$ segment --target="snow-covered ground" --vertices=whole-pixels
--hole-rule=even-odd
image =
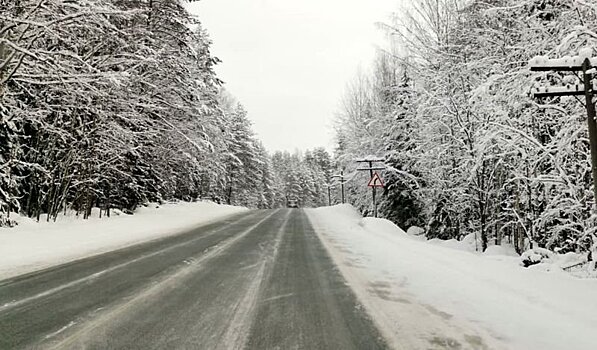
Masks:
[[[197,202],[193,203],[181,202],[158,206],[154,205],[139,208],[134,215],[127,215],[115,210],[111,217],[99,219],[96,211],[89,220],[83,220],[72,215],[60,216],[57,221],[48,223],[42,220],[40,223],[24,217],[15,218],[19,225],[14,228],[0,228],[0,279],[2,279],[84,257],[177,233],[208,222],[246,210],[246,208],[222,205],[209,202]]]
[[[492,248],[489,255],[469,252],[453,242],[428,242],[409,235],[387,220],[361,217],[350,205],[306,210],[314,227],[350,285],[382,331],[396,349],[593,349],[597,332],[597,280],[576,278],[558,269],[524,268],[520,266],[520,257],[512,257],[508,249]]]

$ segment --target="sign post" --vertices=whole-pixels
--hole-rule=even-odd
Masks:
[[[383,182],[381,178],[377,172],[374,173],[374,171],[379,170],[385,170],[385,166],[374,166],[374,163],[384,162],[383,158],[368,157],[363,159],[357,159],[356,162],[359,163],[368,163],[368,168],[357,168],[357,171],[369,171],[370,176],[370,180],[368,186],[372,188],[372,196],[374,212],[374,217],[378,217],[377,203],[376,198],[376,187],[383,187]]]

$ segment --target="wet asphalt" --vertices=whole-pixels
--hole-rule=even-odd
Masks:
[[[247,212],[179,234],[5,280],[0,281],[0,349],[355,349],[386,349],[387,345],[335,266],[313,229],[305,213],[298,208]]]

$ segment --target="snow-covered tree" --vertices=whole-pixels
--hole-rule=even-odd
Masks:
[[[585,251],[595,242],[589,153],[584,107],[571,97],[531,100],[529,89],[536,82],[548,84],[570,83],[575,77],[559,73],[531,73],[528,68],[528,60],[535,55],[576,55],[582,47],[597,47],[594,29],[597,24],[596,7],[590,3],[535,0],[521,2],[512,0],[478,1],[441,0],[418,0],[410,13],[396,17],[396,22],[382,26],[389,32],[390,50],[381,52],[371,74],[360,74],[356,84],[349,89],[340,114],[337,130],[338,145],[336,158],[341,166],[353,169],[352,158],[370,154],[385,157],[388,168],[384,175],[388,183],[381,205],[383,215],[404,226],[425,223],[427,237],[461,238],[467,235],[476,235],[479,251],[506,240],[521,251],[535,244],[560,251]],[[357,207],[366,212],[368,193],[361,186],[349,190]]]
[[[93,207],[99,207],[107,216],[114,207],[130,212],[145,202],[175,199],[224,198],[229,155],[240,159],[250,154],[246,167],[250,171],[251,181],[244,181],[242,189],[247,193],[243,205],[269,205],[269,200],[260,195],[268,188],[267,157],[247,125],[248,141],[231,150],[236,130],[229,113],[221,105],[219,80],[213,68],[218,61],[210,52],[211,41],[199,22],[190,15],[179,0],[150,1],[64,0],[20,0],[0,3],[0,222],[5,224],[9,211],[18,211],[38,219],[46,213],[48,220],[67,208],[73,208],[87,218]]]

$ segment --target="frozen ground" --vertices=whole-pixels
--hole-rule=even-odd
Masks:
[[[519,265],[520,258],[511,256],[509,249],[492,248],[489,254],[480,254],[462,250],[462,246],[453,242],[428,242],[409,235],[388,221],[381,219],[363,218],[349,205],[307,210],[308,215],[330,253],[339,266],[342,273],[381,330],[396,349],[593,349],[597,332],[597,280],[576,278],[558,269],[524,268]]]
[[[39,223],[24,217],[15,218],[20,224],[14,228],[0,228],[0,279],[2,279],[91,255],[113,250],[122,247],[176,233],[245,210],[239,207],[220,205],[209,202],[197,202],[193,203],[182,202],[158,206],[154,205],[139,208],[133,216],[116,212],[109,218],[98,219],[98,213],[94,213],[90,219],[83,220],[72,215],[59,216],[58,221],[48,223],[43,220]]]

